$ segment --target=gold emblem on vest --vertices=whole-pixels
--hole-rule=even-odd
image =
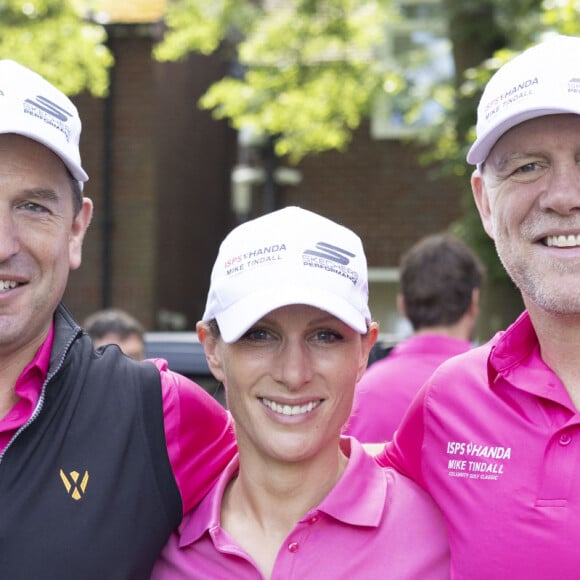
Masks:
[[[61,468],[60,473],[61,479],[69,495],[76,501],[80,500],[84,494],[88,483],[89,477],[88,471],[85,471],[79,482],[80,474],[76,471],[72,471],[67,475]]]

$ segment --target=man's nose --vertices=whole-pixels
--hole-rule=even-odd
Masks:
[[[19,251],[20,247],[17,223],[15,221],[11,211],[7,208],[0,207],[0,261],[4,261],[8,259]]]

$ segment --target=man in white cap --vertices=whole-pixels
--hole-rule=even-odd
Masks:
[[[505,332],[500,332],[490,343],[444,363],[425,385],[379,461],[395,466],[422,485],[441,507],[448,524],[454,577],[467,579],[578,578],[580,567],[580,484],[580,315],[580,38],[558,36],[528,49],[503,66],[488,82],[478,108],[477,137],[466,158],[476,167],[472,177],[473,193],[485,230],[494,240],[499,257],[522,295],[526,310]]]
[[[356,440],[341,436],[341,429],[350,412],[356,383],[366,368],[369,351],[377,338],[378,326],[369,316],[366,260],[360,238],[351,230],[317,214],[294,206],[263,215],[234,229],[223,242],[214,265],[205,313],[197,327],[212,373],[224,384],[229,408],[234,418],[239,451],[212,491],[173,534],[153,572],[152,580],[291,578],[301,579],[442,580],[449,578],[449,557],[444,522],[430,497],[413,482],[391,469],[381,469]]]
[[[182,514],[200,500],[233,454],[233,436],[228,416],[199,386],[167,370],[165,361],[135,362],[114,346],[95,352],[91,341],[61,303],[70,270],[80,266],[83,239],[92,215],[92,202],[81,193],[87,177],[78,154],[81,124],[76,108],[66,96],[35,73],[14,62],[5,60],[0,62],[0,368],[0,579],[58,578],[105,579],[148,578],[153,562],[173,529],[181,522]]]

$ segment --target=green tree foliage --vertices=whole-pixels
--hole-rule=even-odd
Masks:
[[[107,68],[112,64],[112,57],[105,45],[106,34],[103,26],[82,19],[79,7],[70,0],[0,0],[0,57],[15,60],[41,74],[67,94],[74,95],[86,90],[96,96],[103,96],[108,90]]]
[[[579,17],[580,11],[580,0],[545,0],[543,4],[542,21],[543,26],[547,28],[556,30],[563,34],[570,35],[580,35],[580,21]]]
[[[227,77],[211,86],[201,100],[201,106],[212,110],[217,118],[228,118],[235,128],[246,127],[275,137],[276,153],[296,162],[308,154],[330,149],[345,150],[353,132],[368,114],[378,94],[384,92],[406,108],[405,119],[410,123],[426,99],[435,99],[445,110],[439,121],[413,137],[426,146],[423,160],[465,181],[465,218],[453,226],[456,232],[478,250],[487,263],[490,280],[505,280],[506,276],[489,239],[483,230],[470,193],[469,179],[472,169],[464,162],[468,147],[473,142],[476,106],[484,85],[498,67],[549,30],[580,35],[580,0],[441,0],[448,22],[456,73],[453,82],[414,92],[406,80],[405,68],[421,64],[420,54],[403,63],[387,62],[381,57],[380,47],[389,29],[387,24],[402,16],[396,13],[396,0],[269,0],[260,3],[249,0],[175,0],[170,4],[167,19],[168,32],[154,54],[161,60],[177,60],[192,52],[210,53],[220,49],[225,57],[240,64],[240,74]]]
[[[246,35],[250,33],[255,22],[264,13],[255,4],[246,0],[216,0],[212,2],[205,0],[178,0],[169,3],[165,20],[167,30],[162,43],[155,48],[154,54],[160,61],[173,61],[183,59],[189,52],[198,52],[206,55],[215,52],[225,40],[236,44]]]
[[[383,37],[386,19],[395,17],[384,2],[373,0],[298,0],[277,3],[274,9],[259,8],[252,2],[237,0],[209,3],[204,0],[179,0],[170,4],[166,22],[169,30],[163,41],[155,50],[155,56],[162,60],[175,60],[184,56],[188,51],[211,52],[220,46],[235,47],[242,74],[225,78],[211,86],[201,100],[201,107],[212,109],[216,118],[229,118],[234,128],[249,127],[256,132],[275,136],[275,150],[278,155],[297,161],[306,155],[330,149],[345,150],[353,132],[368,113],[373,98],[386,82],[403,89],[402,75],[396,70],[385,71],[375,52]]]

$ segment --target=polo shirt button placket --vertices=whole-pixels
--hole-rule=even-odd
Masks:
[[[289,552],[293,553],[297,552],[299,550],[299,546],[298,542],[290,542],[287,547]]]

